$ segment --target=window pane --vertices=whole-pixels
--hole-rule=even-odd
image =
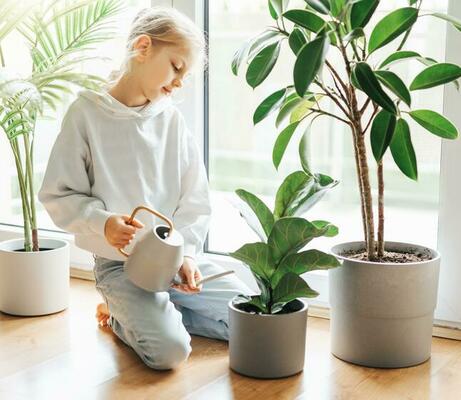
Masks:
[[[284,177],[300,168],[297,148],[302,132],[297,132],[293,137],[277,173],[272,163],[272,148],[280,129],[275,129],[275,114],[253,127],[252,114],[259,103],[272,92],[292,83],[292,68],[294,56],[285,44],[274,69],[262,85],[253,90],[245,83],[245,69],[242,65],[238,78],[232,75],[230,67],[233,54],[246,39],[262,31],[265,27],[274,23],[266,9],[267,0],[209,0],[209,84],[209,101],[210,185],[212,190],[213,214],[209,237],[209,251],[220,252],[234,251],[245,242],[260,241],[232,205],[236,188],[242,188],[258,195],[272,208],[276,191]],[[386,213],[385,240],[414,242],[436,247],[440,147],[440,140],[408,119],[412,130],[412,138],[418,160],[419,180],[415,183],[402,175],[388,153],[384,159],[386,191],[385,195]],[[326,195],[305,217],[310,220],[319,219],[329,220],[340,228],[340,234],[334,238],[319,238],[312,244],[327,251],[334,243],[363,239],[355,165],[350,132],[341,122],[325,117],[316,119],[310,134],[311,169],[340,180],[340,184]],[[417,22],[405,47],[442,62],[445,56],[445,22],[431,17],[424,17]],[[427,108],[442,112],[443,87],[412,93],[412,109]],[[396,65],[401,76],[408,85],[423,66],[416,61]],[[400,1],[380,2],[379,12],[369,24],[372,28],[378,20],[391,11],[408,3]],[[432,11],[447,12],[447,0],[439,1],[423,1],[424,12]],[[398,46],[399,40],[376,52],[375,61],[381,60]],[[369,157],[374,199],[377,203],[375,162]],[[342,66],[337,49],[331,48],[329,54],[334,65]],[[293,0],[289,3],[303,8],[306,2]],[[338,113],[337,109],[330,104],[325,109]],[[416,224],[425,229],[413,229]]]
[[[119,68],[125,51],[126,36],[130,25],[136,13],[142,8],[150,6],[151,0],[131,0],[124,3],[128,6],[119,13],[114,23],[120,35],[106,42],[95,45],[96,49],[93,54],[97,54],[99,58],[85,63],[80,69],[83,72],[103,77],[107,77],[111,71]],[[23,226],[21,200],[16,175],[16,171],[12,153],[6,136],[2,133],[0,137],[0,223]],[[35,175],[35,187],[36,193],[40,186],[50,152],[60,128],[61,121],[70,103],[74,100],[75,96],[68,95],[56,112],[49,110],[44,114],[50,118],[40,118],[37,123],[35,137],[34,151]],[[26,77],[30,74],[31,64],[30,57],[25,43],[21,35],[14,32],[8,36],[6,40],[2,42],[2,49],[4,53],[7,68],[16,71],[22,76]],[[38,226],[42,229],[60,230],[53,223],[41,204],[37,201],[37,212]]]

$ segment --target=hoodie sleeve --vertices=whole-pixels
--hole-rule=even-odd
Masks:
[[[194,257],[203,250],[203,245],[208,231],[211,213],[209,190],[207,177],[205,167],[200,155],[200,152],[194,136],[184,127],[182,138],[183,145],[181,154],[182,160],[181,194],[178,205],[173,215],[173,222],[176,229],[184,236],[184,256]]]
[[[106,220],[112,213],[106,211],[104,202],[100,199],[91,195],[91,186],[89,174],[91,163],[89,147],[85,132],[85,121],[74,102],[67,112],[63,120],[60,132],[52,148],[42,184],[38,194],[38,198],[49,214],[55,225],[68,232],[83,234],[92,234],[96,233],[104,236],[104,229]]]

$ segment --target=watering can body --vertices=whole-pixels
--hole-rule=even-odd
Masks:
[[[173,226],[170,220],[156,211],[144,206],[139,206],[134,210],[128,223],[130,223],[138,210],[143,209],[147,210],[167,221],[168,225],[156,225],[142,236],[135,244],[130,255],[121,249],[118,250],[127,257],[124,266],[125,272],[132,283],[145,290],[153,292],[166,291],[170,288],[171,283],[182,265],[184,252],[184,242],[183,237]]]

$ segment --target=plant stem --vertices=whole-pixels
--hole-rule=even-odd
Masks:
[[[340,117],[328,112],[321,110],[322,109],[311,108],[310,110],[314,112],[320,113],[321,114],[330,116],[337,119],[342,122],[343,122],[348,125],[350,125],[350,121],[348,121]]]
[[[24,137],[26,164],[26,173],[28,177],[29,187],[29,197],[27,200],[29,201],[31,212],[30,219],[31,217],[32,243],[33,246],[32,251],[39,251],[38,239],[37,235],[36,216],[35,204],[34,185],[34,177],[32,155],[32,147],[30,144],[28,134],[24,133]]]
[[[378,214],[379,218],[378,227],[378,235],[377,254],[378,258],[382,258],[384,255],[384,190],[383,167],[383,160],[381,159],[378,164],[378,185],[379,189],[378,202]]]
[[[355,151],[357,152],[356,161],[357,172],[359,176],[359,185],[361,198],[363,223],[366,247],[368,255],[368,260],[373,261],[375,257],[374,228],[372,201],[366,150],[361,123],[361,114],[358,109],[356,92],[350,81],[352,71],[349,59],[338,28],[337,29],[340,48],[349,78],[349,91],[350,107],[352,115],[352,126],[355,143]]]

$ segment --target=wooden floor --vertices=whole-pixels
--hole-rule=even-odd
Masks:
[[[94,317],[95,305],[101,301],[92,281],[71,279],[71,301],[68,310],[50,316],[21,318],[0,313],[0,400],[28,399],[58,400],[77,399],[81,400],[104,399],[207,400],[256,399],[260,400],[307,399],[311,400],[334,399],[372,400],[401,399],[461,400],[461,341],[433,338],[433,354],[430,361],[416,367],[394,370],[369,369],[345,363],[332,356],[329,349],[329,320],[309,318],[305,369],[302,373],[286,379],[272,380],[259,380],[243,377],[229,370],[228,363],[227,343],[193,336],[193,351],[189,360],[175,371],[155,371],[145,366],[134,352],[115,337],[108,328],[99,328]]]

